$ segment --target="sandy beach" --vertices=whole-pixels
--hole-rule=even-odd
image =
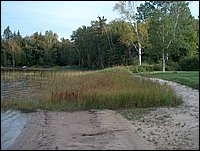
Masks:
[[[123,149],[127,150],[130,149],[154,149],[154,145],[142,139],[138,136],[135,133],[131,123],[115,112],[110,110],[90,110],[92,111],[70,112],[56,112],[40,111],[33,113],[29,113],[29,121],[24,130],[15,143],[10,149],[23,150],[31,149],[34,150],[90,150]]]
[[[184,102],[182,106],[171,108],[159,108],[150,112],[150,113],[144,115],[144,118],[129,121],[117,112],[109,110],[95,110],[75,112],[54,112],[39,110],[36,112],[26,114],[28,120],[21,134],[13,145],[11,145],[9,149],[25,150],[29,149],[34,150],[109,150],[107,149],[120,150],[122,149],[127,150],[159,150],[168,149],[199,150],[199,91],[173,82],[169,82],[162,80],[158,80],[162,83],[166,82],[174,88],[177,94],[181,96]],[[157,80],[156,78],[151,80]]]
[[[181,85],[174,82],[172,82],[155,78],[151,78],[151,80],[157,80],[161,83],[166,83],[174,88],[177,94],[177,95],[181,96],[184,102],[183,104],[177,107],[163,108],[159,108],[145,115],[144,114],[144,118],[131,122],[137,130],[136,133],[140,136],[151,142],[153,142],[158,150],[199,150],[199,91],[186,86]]]

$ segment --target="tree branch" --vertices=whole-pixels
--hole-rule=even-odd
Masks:
[[[139,51],[135,44],[131,41],[130,42],[135,48],[138,53],[139,53]]]
[[[144,54],[147,50],[146,48],[146,50],[141,53]]]

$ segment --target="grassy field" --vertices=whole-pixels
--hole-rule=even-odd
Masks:
[[[183,85],[186,85],[191,87],[195,89],[198,89],[199,87],[199,71],[179,71],[175,72],[171,71],[167,71],[166,73],[159,72],[151,73],[140,73],[138,74],[143,76],[150,77],[154,77],[163,79],[179,83]]]
[[[27,84],[26,92],[21,97],[17,97],[13,100],[4,98],[1,102],[1,108],[6,109],[11,108],[29,112],[38,109],[65,111],[85,110],[92,109],[111,109],[115,110],[129,108],[144,108],[164,106],[174,106],[178,105],[182,102],[180,97],[178,97],[170,86],[164,85],[160,85],[159,83],[134,77],[132,74],[123,68],[115,68],[117,67],[96,71],[57,71],[9,71],[4,72],[1,76],[1,80],[8,83],[15,81],[15,83],[11,93],[17,96],[21,95],[22,88],[20,84],[24,84],[24,88]],[[2,88],[2,90],[6,88]]]

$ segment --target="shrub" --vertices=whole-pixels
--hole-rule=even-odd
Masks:
[[[157,64],[153,65],[153,71],[161,71],[162,69],[162,64]]]
[[[171,60],[170,60],[167,65],[166,68],[167,71],[175,71],[180,70],[180,67],[178,63]]]
[[[155,64],[156,65],[151,65],[146,64],[139,66],[140,65],[134,66],[128,66],[128,69],[133,73],[145,72],[160,71],[162,69],[161,65]]]
[[[180,68],[180,70],[185,71],[199,71],[199,57],[197,54],[196,56],[188,57],[186,57],[180,60],[179,64]]]

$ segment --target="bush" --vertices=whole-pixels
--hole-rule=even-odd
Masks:
[[[180,70],[180,67],[178,63],[171,60],[170,59],[166,67],[167,72],[168,71],[175,71]]]
[[[145,72],[160,71],[162,69],[161,65],[160,65],[157,64],[153,65],[144,64],[140,66],[138,65],[132,66],[128,66],[128,69],[133,73]]]
[[[153,71],[154,70],[155,71],[161,71],[162,69],[162,64],[155,64],[154,67]]]
[[[197,54],[196,56],[188,57],[186,57],[180,60],[179,64],[180,68],[180,70],[185,71],[199,71],[199,57]]]

